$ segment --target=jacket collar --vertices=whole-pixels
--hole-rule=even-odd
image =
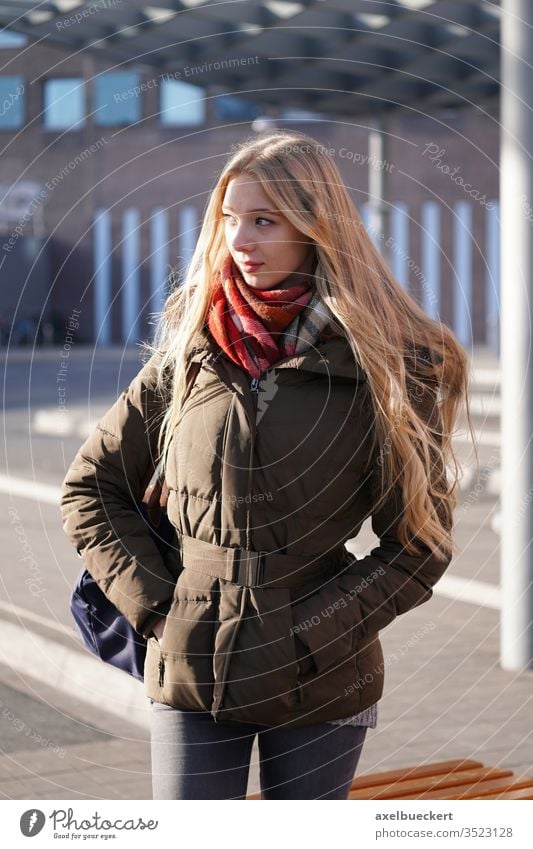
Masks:
[[[296,369],[322,375],[358,381],[366,381],[366,375],[361,366],[355,359],[346,337],[336,337],[318,343],[318,345],[301,354],[283,358],[273,365],[273,369],[289,368]],[[189,362],[200,362],[206,359],[214,362],[221,357],[227,358],[204,325],[200,330],[196,331],[190,341],[187,357]]]

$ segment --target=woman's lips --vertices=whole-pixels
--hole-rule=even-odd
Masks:
[[[256,263],[244,262],[243,265],[244,269],[248,271],[252,271],[255,270],[264,264],[265,263]]]

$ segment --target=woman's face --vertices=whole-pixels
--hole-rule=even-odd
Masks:
[[[231,179],[226,190],[222,206],[226,242],[229,252],[247,284],[254,288],[264,290],[273,288],[296,271],[296,277],[290,281],[295,283],[301,274],[304,282],[310,282],[316,263],[314,242],[295,228],[283,214],[273,206],[258,181],[247,175],[241,175]]]

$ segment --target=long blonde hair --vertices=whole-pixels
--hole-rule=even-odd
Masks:
[[[404,506],[398,528],[398,537],[407,551],[419,553],[418,543],[426,544],[439,559],[449,557],[456,551],[451,532],[451,516],[456,503],[460,468],[450,439],[464,401],[470,432],[475,443],[468,402],[468,357],[448,326],[430,318],[396,280],[371,240],[344,184],[335,162],[318,141],[300,132],[276,130],[240,143],[223,169],[210,196],[195,250],[181,282],[172,278],[174,287],[165,303],[153,344],[145,343],[150,353],[160,352],[158,387],[168,393],[169,403],[162,418],[158,447],[161,457],[166,458],[172,434],[181,416],[181,402],[186,386],[186,354],[192,335],[203,327],[209,309],[213,280],[227,254],[221,208],[229,180],[243,174],[259,181],[269,199],[301,233],[315,241],[317,261],[314,284],[336,324],[346,336],[355,357],[366,374],[371,395],[375,427],[371,460],[382,468],[380,504],[393,486],[400,486]],[[429,357],[417,356],[422,349]]]

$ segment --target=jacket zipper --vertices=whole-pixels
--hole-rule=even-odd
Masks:
[[[250,388],[252,395],[255,400],[253,404],[255,415],[255,421],[250,420],[250,447],[249,462],[248,481],[247,492],[251,495],[252,477],[252,468],[255,440],[255,436],[257,413],[258,405],[259,387],[261,380],[265,377],[269,370],[267,370],[258,378],[252,378],[250,382]],[[247,506],[247,547],[251,548],[250,519],[250,508]]]
[[[159,672],[159,687],[163,688],[164,684],[164,660],[160,657],[158,666]]]
[[[261,374],[259,378],[252,378],[250,384],[250,388],[255,400],[254,408],[257,417],[258,401],[261,381],[266,378],[267,375],[271,369],[270,368]],[[298,660],[296,663],[296,697],[298,705],[302,705],[303,701],[301,687],[301,682],[300,678],[301,670]],[[251,441],[251,450],[249,468],[248,493],[251,493],[251,471],[253,455],[253,438]]]
[[[252,378],[250,383],[250,387],[252,392],[255,396],[257,401],[259,393],[259,388],[260,384],[267,376],[270,371],[274,370],[275,367],[271,367],[266,370],[257,378]]]

